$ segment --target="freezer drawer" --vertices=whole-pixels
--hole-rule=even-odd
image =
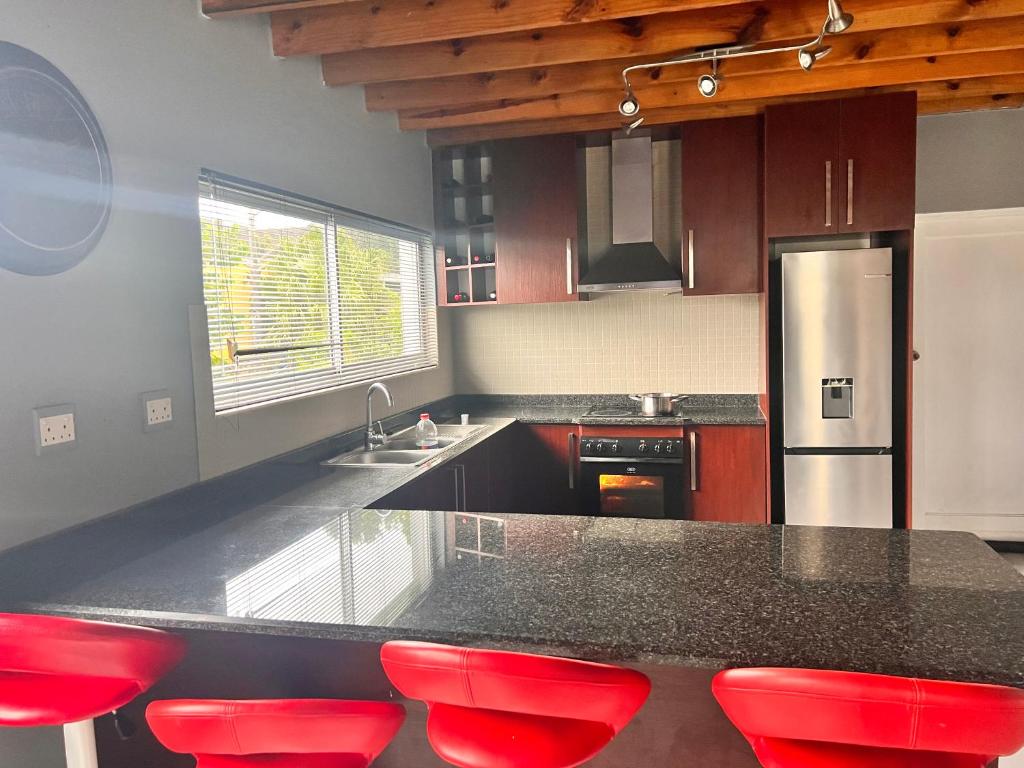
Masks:
[[[787,253],[782,256],[783,366],[784,388],[784,443],[786,447],[886,447],[892,445],[892,255],[890,249],[865,249],[829,252]]]
[[[821,525],[855,527],[891,528],[893,515],[892,486],[892,455],[799,455],[787,454],[784,458],[785,490],[785,522],[792,525]]]

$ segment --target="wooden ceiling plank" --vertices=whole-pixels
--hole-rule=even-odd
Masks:
[[[801,97],[800,101],[821,100],[916,89],[919,95],[919,113],[930,114],[939,111],[953,111],[947,105],[963,102],[969,108],[1015,108],[1015,94],[1024,94],[1024,76],[1000,78],[981,78],[962,82],[962,88],[950,93],[943,84],[927,83],[892,87],[836,91]],[[523,136],[615,130],[622,127],[622,119],[615,115],[590,115],[579,117],[440,129],[427,131],[428,144],[437,146]],[[756,114],[769,105],[793,101],[785,96],[779,98],[658,109],[648,111],[646,125],[663,125],[691,120],[708,119]],[[933,111],[931,105],[943,105]]]
[[[1004,109],[1018,109],[1024,106],[1024,92],[1017,93],[1002,93],[990,96],[970,97],[965,98],[955,97],[948,99],[923,102],[919,106],[919,114],[924,115],[944,114],[958,112]]]
[[[352,0],[202,0],[202,13],[212,18],[237,16],[241,15],[263,13],[337,5],[352,2]]]
[[[391,111],[428,108],[437,105],[469,104],[507,99],[527,99],[619,86],[622,67],[637,63],[637,59],[619,59],[601,62],[569,64],[546,68],[513,70],[460,76],[427,81],[402,81],[367,85],[365,100],[368,111]],[[952,25],[948,23],[898,29],[846,34],[831,39],[832,52],[815,66],[821,70],[858,61],[873,62],[960,52],[983,52],[1018,47],[1024,39],[1024,16],[969,22]],[[770,54],[724,62],[720,69],[725,76],[791,70],[797,66],[795,54]],[[638,89],[652,84],[692,79],[707,68],[706,64],[686,64],[662,68],[658,71],[642,71],[630,78]]]
[[[748,30],[758,26],[761,42],[781,41],[817,33],[822,18],[822,4],[816,0],[765,0],[761,2],[614,21],[600,21],[545,29],[375,49],[323,56],[324,81],[333,85],[423,79],[617,58],[671,54],[701,46],[734,42]],[[857,7],[857,32],[938,23],[951,23],[1024,14],[1024,0],[861,0]]]
[[[354,2],[275,13],[272,18],[272,33],[274,48],[278,55],[300,55],[318,53],[336,53],[537,29],[604,20],[635,18],[656,14],[743,4],[751,0],[359,0]]]
[[[808,72],[800,70],[723,78],[715,101],[739,101],[780,96],[801,96],[841,89],[864,88],[953,79],[1024,73],[1024,48],[980,53],[968,53],[884,62],[859,63]],[[416,130],[606,113],[617,114],[617,105],[622,96],[620,87],[603,91],[582,92],[531,100],[513,101],[421,111],[399,112],[400,126],[405,130]],[[677,83],[656,84],[637,91],[643,115],[650,109],[708,103],[691,80]]]

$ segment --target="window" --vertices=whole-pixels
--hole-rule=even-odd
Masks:
[[[426,233],[204,171],[199,186],[204,292],[208,317],[215,411],[221,412],[437,366],[437,350],[432,242]]]

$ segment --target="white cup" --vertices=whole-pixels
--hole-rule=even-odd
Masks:
[[[464,425],[469,425],[469,415],[468,413],[464,413],[462,414],[461,415],[461,424]]]

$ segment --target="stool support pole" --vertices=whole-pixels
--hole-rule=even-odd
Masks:
[[[98,768],[98,761],[95,736],[94,723],[92,719],[73,723],[65,724],[63,728],[66,759],[67,768]]]

